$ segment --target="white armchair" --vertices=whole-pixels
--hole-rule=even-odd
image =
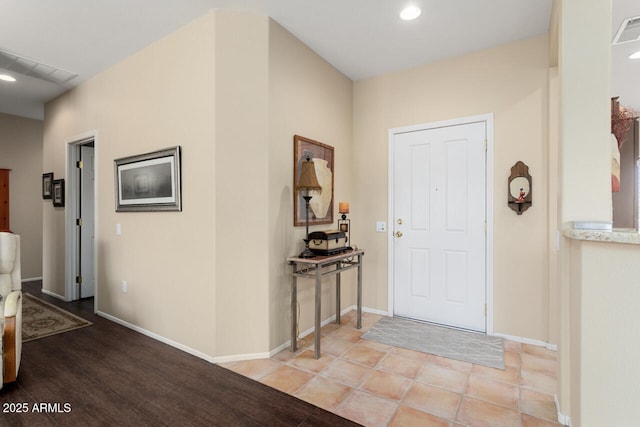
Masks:
[[[15,382],[20,364],[22,340],[22,302],[20,256],[20,236],[0,231],[0,329],[2,336],[0,347],[2,357],[0,359],[0,389],[3,383]]]

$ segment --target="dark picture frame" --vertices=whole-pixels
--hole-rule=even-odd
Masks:
[[[294,200],[294,226],[306,226],[306,217],[305,202],[301,194],[295,191],[296,185],[298,181],[302,162],[308,157],[314,162],[318,181],[322,188],[321,193],[313,196],[310,202],[309,217],[309,225],[324,224],[330,224],[334,222],[333,216],[334,186],[334,147],[299,135],[294,135],[294,171],[293,178]]]
[[[64,179],[58,179],[52,181],[51,192],[52,193],[53,205],[55,207],[65,207],[65,184]]]
[[[181,146],[176,146],[152,152],[116,159],[114,161],[116,212],[147,211],[182,211],[181,194]]]
[[[45,199],[52,199],[52,185],[54,177],[54,175],[51,171],[50,173],[46,173],[42,174],[42,198]]]

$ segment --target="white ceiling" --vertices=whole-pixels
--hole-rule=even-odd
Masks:
[[[542,34],[548,31],[551,0],[250,0],[0,0],[0,49],[48,65],[79,74],[68,85],[61,86],[22,76],[17,84],[10,85],[0,81],[0,111],[35,118],[43,118],[43,103],[114,64],[214,8],[248,11],[270,16],[350,78],[356,80]],[[408,3],[418,4],[423,10],[423,15],[413,22],[402,22],[398,16],[400,9]]]
[[[0,49],[58,68],[77,73],[78,77],[62,86],[23,76],[13,86],[0,81],[0,112],[42,119],[43,103],[96,74],[209,11],[218,8],[248,11],[270,16],[353,80],[361,79],[547,33],[552,0],[211,0],[0,0]],[[621,17],[633,16],[632,8],[640,9],[637,0],[615,0],[613,26],[616,31]],[[418,4],[423,10],[423,15],[413,22],[400,21],[398,11],[408,3]],[[630,74],[639,77],[639,59]],[[614,47],[612,54],[615,75],[617,51]]]

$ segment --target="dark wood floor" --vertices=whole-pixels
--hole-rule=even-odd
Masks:
[[[93,326],[24,343],[18,382],[4,385],[0,393],[1,413],[0,426],[54,426],[58,425],[107,426],[325,426],[358,426],[356,424],[305,402],[152,339],[93,314],[93,300],[66,303],[40,293],[40,282],[24,283],[23,290],[93,322]],[[27,413],[15,412],[26,407]]]

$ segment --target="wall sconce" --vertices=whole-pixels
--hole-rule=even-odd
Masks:
[[[298,256],[301,258],[309,258],[317,256],[309,248],[309,200],[313,197],[312,193],[320,193],[322,189],[317,179],[314,163],[311,161],[310,157],[306,157],[306,160],[301,165],[300,177],[295,189],[298,192],[302,193],[302,196],[305,201],[306,215],[306,239],[304,239],[305,245],[305,250]]]
[[[511,169],[511,174],[508,180],[508,206],[519,215],[520,215],[532,205],[532,179],[529,173],[529,167],[520,161],[518,161]]]
[[[343,232],[347,234],[347,239],[346,246],[349,247],[351,242],[350,241],[350,219],[348,219],[346,214],[350,213],[349,212],[349,202],[339,202],[339,213],[341,214],[341,218],[338,222],[338,227],[340,232]]]

